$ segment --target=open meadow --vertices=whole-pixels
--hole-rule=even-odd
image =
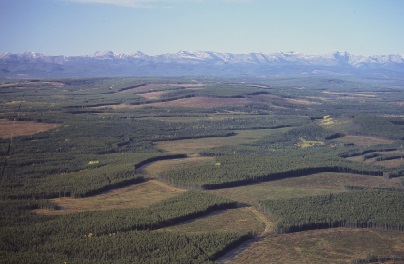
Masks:
[[[0,82],[0,211],[0,263],[353,263],[404,263],[404,118],[402,114],[403,87],[389,80],[346,77],[298,77],[222,78],[99,78]]]

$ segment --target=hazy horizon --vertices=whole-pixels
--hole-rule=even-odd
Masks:
[[[98,51],[110,50],[116,53],[125,54],[140,51],[148,55],[155,55],[188,51],[201,51],[224,52],[237,54],[258,53],[292,52],[314,55],[320,55],[340,51],[362,56],[397,54],[404,54],[404,37],[400,33],[404,25],[402,14],[404,10],[404,2],[396,1],[359,0],[355,1],[328,1],[312,0],[308,1],[278,0],[143,0],[36,0],[29,1],[16,0],[1,0],[0,5],[0,34],[2,41],[0,52],[20,53],[32,51],[51,56],[62,55],[71,56],[90,55]]]
[[[0,52],[0,54],[15,54],[19,55],[27,53],[35,53],[50,57],[64,56],[69,57],[83,57],[90,56],[88,57],[94,56],[98,53],[105,52],[112,52],[116,55],[130,55],[139,52],[143,53],[144,55],[151,56],[170,55],[174,55],[183,52],[205,52],[219,54],[243,55],[254,54],[260,54],[269,55],[281,53],[286,54],[300,54],[310,56],[319,56],[332,55],[336,53],[344,53],[346,52],[351,55],[358,56],[370,57],[375,56],[388,56],[393,55],[404,56],[404,54],[395,53],[387,54],[379,54],[367,55],[352,53],[348,51],[333,51],[331,52],[314,54],[291,51],[285,51],[263,52],[249,52],[241,53],[219,52],[211,50],[182,50],[171,52],[156,54],[149,54],[139,50],[126,52],[117,52],[113,50],[99,50],[85,54],[76,55],[74,54],[70,55],[62,54],[48,54],[40,52],[33,50],[27,50],[20,52],[16,53],[10,52]]]

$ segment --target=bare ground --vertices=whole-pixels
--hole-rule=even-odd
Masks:
[[[381,231],[369,229],[359,229],[337,228],[335,229],[316,230],[277,235],[270,235],[262,240],[256,242],[249,248],[243,252],[231,262],[235,264],[242,263],[326,263],[352,263],[352,259],[366,259],[371,256],[394,257],[404,257],[404,232]]]
[[[152,100],[153,99],[160,99],[162,95],[167,94],[167,92],[162,91],[158,91],[156,92],[152,92],[141,94],[137,94],[140,96],[146,99]]]
[[[148,84],[141,86],[135,87],[131,89],[124,90],[118,93],[124,93],[143,92],[152,91],[155,89],[160,88],[158,89],[165,88],[181,87],[186,88],[198,87],[202,87],[206,84],[198,83],[184,83],[180,84]]]
[[[279,103],[284,103],[298,105],[308,105],[319,104],[318,102],[310,101],[303,99],[290,98],[282,97],[272,94],[261,94],[263,95],[259,95],[253,96],[254,99],[264,101],[262,102],[274,103],[278,102]]]
[[[161,141],[156,143],[157,148],[171,153],[182,153],[193,154],[198,153],[202,150],[220,146],[229,145],[235,145],[253,142],[265,136],[269,135],[275,131],[274,129],[256,129],[254,130],[241,130],[235,131],[237,135],[226,137],[210,137],[194,139],[189,139],[169,141]]]
[[[155,180],[150,180],[146,182],[112,190],[102,194],[84,198],[61,198],[51,199],[51,201],[63,207],[63,210],[49,210],[43,209],[34,211],[39,214],[52,215],[59,215],[86,211],[105,210],[131,208],[144,208],[162,200],[170,198],[186,191]]]
[[[377,157],[364,160],[363,157],[365,155],[356,156],[346,158],[349,160],[360,162],[364,162],[364,163],[377,165],[386,167],[391,168],[400,167],[398,166],[404,165],[404,161],[403,156],[404,158],[404,154],[402,151],[396,150],[398,151],[381,152],[377,152],[375,153],[380,153],[381,155],[386,154],[394,154],[401,155],[401,158],[400,158],[389,160],[377,161]]]
[[[265,223],[261,219],[257,217],[255,213],[251,211],[248,207],[239,208],[223,210],[213,212],[206,216],[193,219],[180,224],[164,228],[159,231],[167,231],[179,233],[189,233],[217,232],[247,232],[249,231],[259,233],[264,232],[265,227]]]
[[[313,175],[289,178],[236,187],[213,190],[209,190],[208,192],[244,203],[255,204],[260,200],[271,199],[279,199],[310,196],[317,195],[322,195],[346,191],[344,187],[348,185],[359,186],[370,188],[375,188],[383,186],[388,187],[400,188],[400,184],[398,178],[387,179],[381,176],[369,176],[344,173],[318,173]]]
[[[386,139],[377,137],[357,136],[348,136],[350,135],[343,137],[335,139],[333,140],[340,142],[348,143],[352,143],[358,146],[369,146],[381,144],[390,144],[394,142],[391,140]]]
[[[246,98],[218,98],[196,97],[192,98],[188,98],[164,102],[148,104],[148,106],[169,107],[173,107],[196,108],[212,108],[225,107],[240,106],[244,106],[252,102]]]
[[[0,137],[5,138],[9,138],[21,136],[26,136],[31,135],[42,132],[59,127],[60,125],[58,124],[40,123],[29,121],[17,121],[1,120],[0,118]]]
[[[145,104],[135,105],[126,104],[112,105],[108,105],[96,107],[94,108],[104,109],[102,108],[115,109],[136,109],[147,106],[158,107],[171,107],[194,108],[212,108],[225,107],[244,106],[252,102],[249,98],[218,98],[196,97],[191,98],[186,98],[164,102],[149,103]]]

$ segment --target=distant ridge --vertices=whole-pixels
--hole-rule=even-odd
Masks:
[[[98,51],[92,55],[80,56],[48,56],[34,52],[27,52],[19,54],[4,53],[0,54],[0,78],[31,78],[74,77],[113,76],[168,76],[191,75],[268,75],[279,74],[283,75],[292,74],[376,74],[404,74],[404,55],[385,55],[369,56],[353,55],[347,52],[338,52],[321,55],[309,55],[292,52],[233,54],[207,51],[181,51],[177,53],[150,56],[139,51],[127,54],[115,53],[111,51]]]

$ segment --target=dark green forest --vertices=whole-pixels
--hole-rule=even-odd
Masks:
[[[403,111],[404,93],[399,81],[348,77],[337,80],[324,77],[207,78],[106,78],[4,81],[0,83],[0,263],[204,263],[220,261],[220,257],[245,241],[263,236],[248,229],[231,232],[219,230],[183,233],[163,229],[201,219],[233,209],[256,207],[274,224],[273,230],[277,235],[310,230],[340,227],[403,231],[404,187],[404,120]],[[211,192],[281,181],[299,179],[321,173],[331,173],[337,183],[341,174],[361,177],[363,182],[345,182],[344,188],[330,187],[329,195],[308,194],[302,197],[259,199],[250,204]],[[84,211],[66,214],[57,199],[87,199],[132,186],[142,188],[152,181],[183,191],[144,207]],[[152,176],[146,174],[150,166],[199,158],[204,161],[168,167]],[[185,142],[198,150],[171,151],[160,146],[169,141],[181,150]],[[382,256],[387,259],[404,258],[404,254],[399,256]],[[380,182],[378,186],[367,186],[367,181]],[[215,141],[212,146],[202,140]],[[51,212],[43,215],[40,210]]]
[[[368,228],[377,228],[387,230],[391,230],[404,231],[403,208],[402,200],[404,196],[404,192],[388,191],[363,190],[365,191],[354,191],[335,195],[331,194],[326,196],[316,196],[304,198],[274,201],[262,201],[261,205],[264,211],[280,220],[276,227],[278,233],[293,232],[313,229],[339,227]]]

